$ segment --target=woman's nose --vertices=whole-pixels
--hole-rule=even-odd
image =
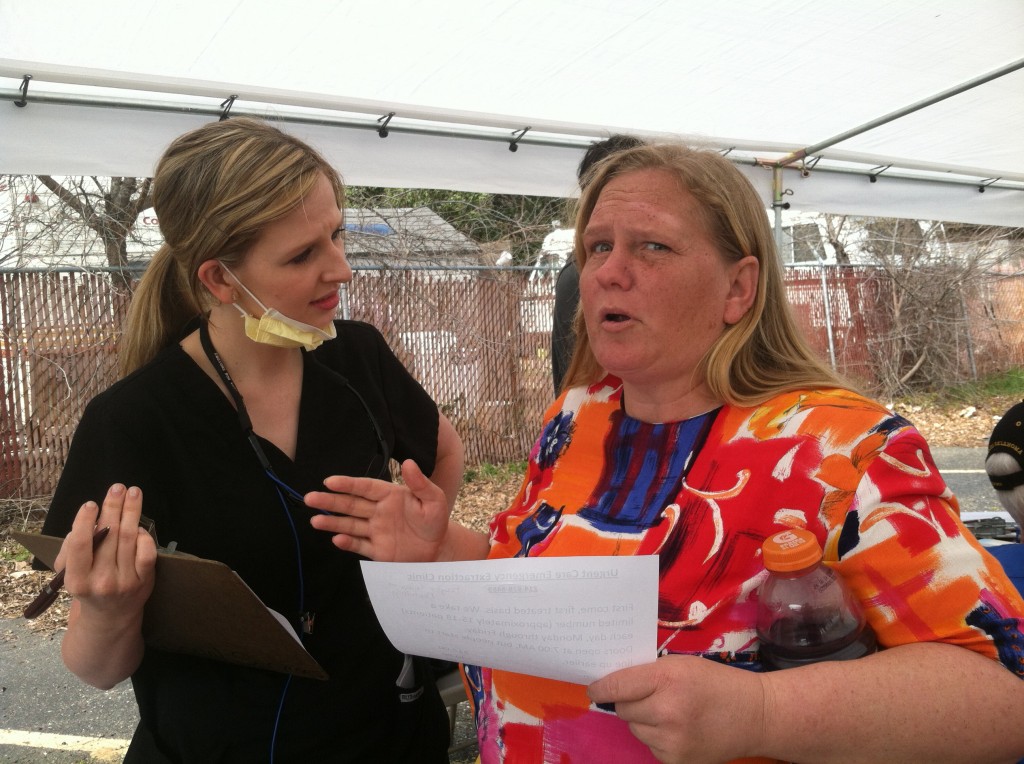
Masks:
[[[329,271],[329,275],[325,280],[334,282],[347,283],[352,280],[353,272],[349,264],[345,253],[344,242],[337,242],[336,246],[337,254],[332,260],[332,266]]]
[[[631,263],[627,252],[620,246],[614,246],[612,249],[598,266],[595,275],[599,284],[605,287],[616,286],[623,288],[628,287],[632,280]]]

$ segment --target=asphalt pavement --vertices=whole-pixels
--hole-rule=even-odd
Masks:
[[[948,486],[958,498],[962,512],[978,512],[1003,511],[1002,505],[998,501],[984,470],[984,463],[987,449],[983,447],[969,448],[943,447],[945,448],[932,448],[932,454]]]
[[[34,764],[45,761],[60,764],[77,764],[81,762],[121,762],[138,718],[134,695],[128,681],[105,693],[86,686],[64,668],[60,658],[60,636],[48,637],[32,632],[24,618],[0,619],[0,761],[12,764]]]
[[[50,638],[33,633],[23,619],[0,619],[0,762],[15,764],[81,764],[85,762],[121,762],[138,717],[130,682],[125,682],[106,693],[88,687],[66,671],[60,659],[60,637]],[[933,455],[949,486],[958,497],[963,511],[997,511],[1001,509],[984,472],[985,448],[934,448]],[[464,713],[466,704],[460,704],[460,711]]]

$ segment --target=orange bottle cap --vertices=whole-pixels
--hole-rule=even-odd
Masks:
[[[798,571],[815,565],[822,559],[823,553],[815,535],[806,529],[795,528],[776,533],[763,541],[762,550],[765,567],[770,571],[785,572]]]

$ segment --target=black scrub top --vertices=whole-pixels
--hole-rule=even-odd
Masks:
[[[297,629],[302,612],[314,613],[313,633],[302,637],[305,647],[330,675],[330,681],[306,679],[148,648],[132,680],[142,718],[125,762],[269,762],[273,737],[274,762],[447,761],[448,719],[430,676],[419,666],[424,692],[416,701],[403,702],[396,682],[405,658],[388,643],[370,606],[356,555],[338,550],[327,535],[309,526],[310,508],[281,498],[259,463],[228,398],[177,344],[91,401],[83,414],[43,529],[46,534],[65,536],[78,509],[87,499],[101,501],[111,483],[120,482],[143,489],[143,512],[155,521],[159,542],[198,556],[222,561],[238,573],[267,606],[284,615]],[[378,475],[383,459],[368,407],[393,458],[415,460],[426,475],[434,471],[439,419],[436,405],[396,358],[376,328],[360,322],[337,321],[338,336],[305,356],[295,461],[266,440],[260,440],[276,474],[298,493],[323,489],[322,480],[331,474]]]

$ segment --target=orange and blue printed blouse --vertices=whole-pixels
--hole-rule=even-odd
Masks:
[[[1000,567],[959,520],[958,504],[936,468],[924,439],[908,421],[866,398],[846,390],[792,391],[753,407],[728,406],[682,422],[651,424],[632,419],[622,410],[620,381],[610,376],[591,386],[569,389],[547,410],[542,433],[531,451],[524,481],[511,506],[492,520],[490,557],[605,555],[658,555],[660,559],[658,654],[692,654],[751,670],[762,670],[755,630],[756,590],[765,575],[760,549],[765,537],[790,527],[808,528],[818,536],[828,562],[845,577],[860,600],[883,648],[915,642],[946,642],[982,653],[1024,678],[1024,601]],[[467,665],[463,672],[474,704],[482,764],[550,762],[655,761],[612,711],[590,704],[583,686]]]

